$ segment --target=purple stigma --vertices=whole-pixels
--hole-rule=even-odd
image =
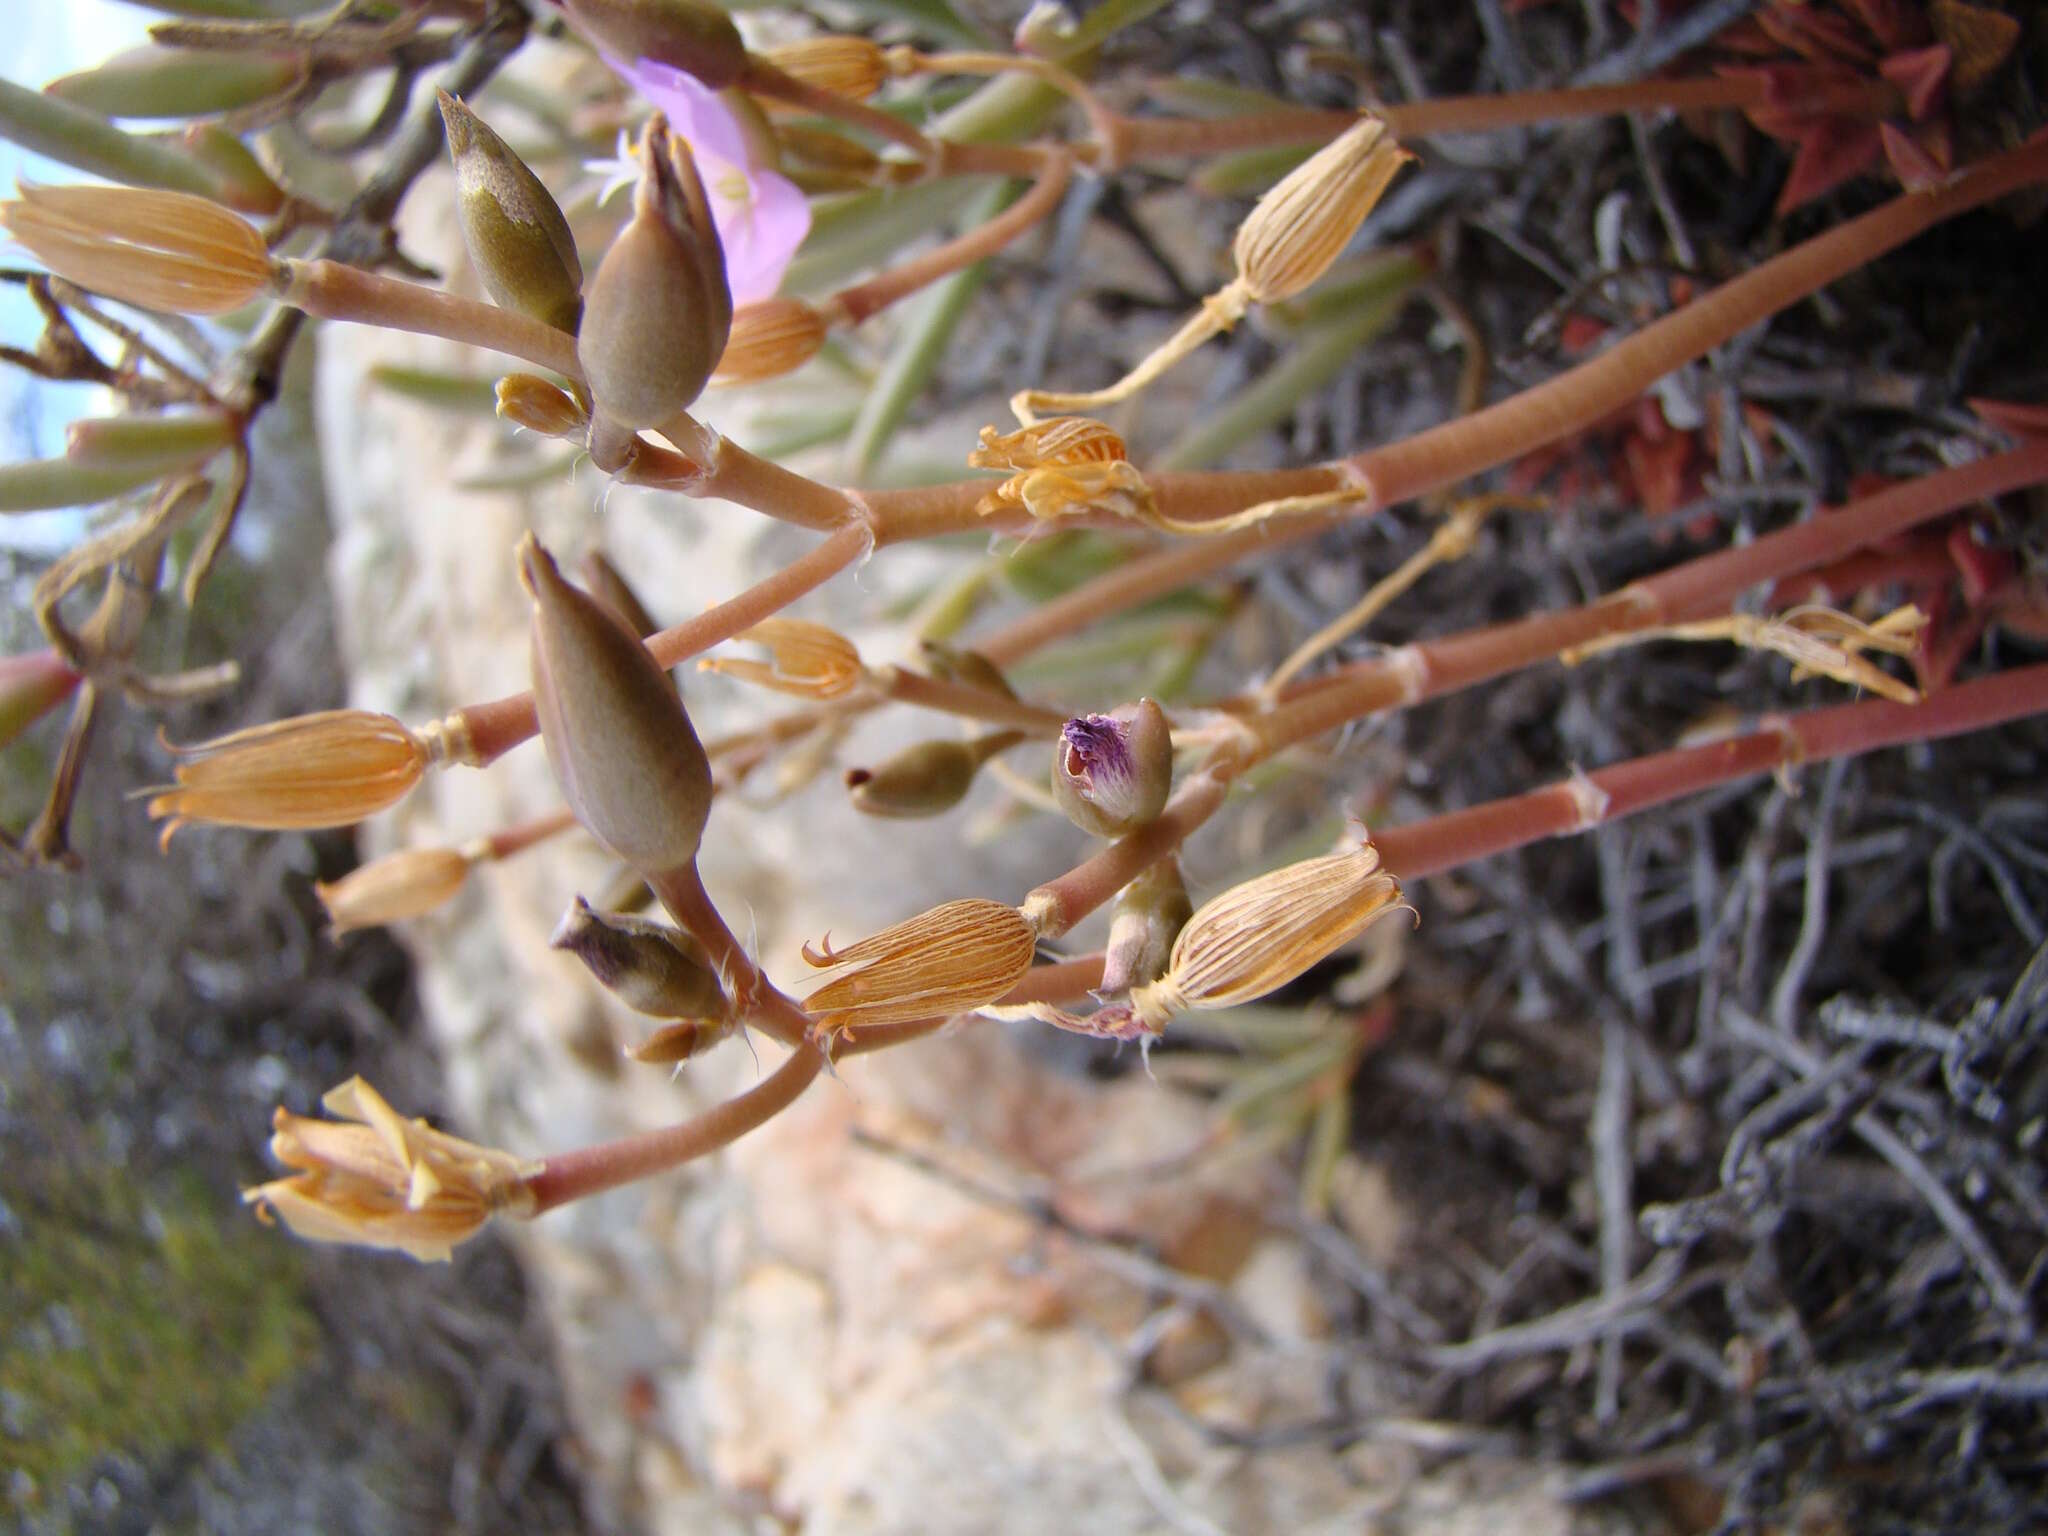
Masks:
[[[1092,784],[1099,775],[1114,778],[1128,778],[1134,773],[1134,764],[1127,740],[1126,727],[1110,716],[1088,715],[1069,719],[1063,727],[1064,769],[1070,778]]]

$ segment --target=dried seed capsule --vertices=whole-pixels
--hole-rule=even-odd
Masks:
[[[683,933],[663,923],[612,912],[599,912],[579,895],[552,935],[549,946],[573,954],[599,983],[634,1011],[656,1018],[689,1021],[697,1027],[693,1050],[704,1049],[736,1028],[731,1001],[701,947]],[[664,1049],[672,1050],[681,1038],[671,1033]]]
[[[1193,910],[1177,857],[1170,855],[1151,866],[1119,894],[1113,912],[1098,995],[1109,997],[1158,980],[1168,969],[1172,948]]]
[[[164,842],[190,821],[266,830],[312,829],[350,825],[393,805],[415,786],[429,765],[448,757],[448,743],[435,731],[414,732],[389,715],[343,709],[292,718],[188,746],[174,746],[176,786],[155,794],[147,804],[150,816],[170,818],[160,834]]]
[[[278,1219],[302,1239],[404,1251],[420,1261],[446,1261],[456,1245],[475,1235],[494,1214],[531,1215],[536,1203],[526,1182],[541,1166],[433,1129],[423,1120],[402,1117],[359,1076],[328,1092],[321,1104],[334,1119],[315,1119],[277,1110],[270,1151],[293,1174],[245,1191],[243,1197],[264,1221]]]
[[[627,62],[648,58],[688,73],[715,90],[734,83],[746,69],[749,61],[745,44],[731,18],[717,6],[698,0],[553,0],[573,22],[605,52]]]
[[[522,582],[533,599],[532,664],[535,703],[549,762],[568,804],[585,826],[621,859],[648,873],[686,866],[694,860],[711,803],[709,763],[671,680],[616,614],[562,577],[552,557],[528,534],[516,553]]]
[[[1135,988],[1130,1002],[1140,1017],[1156,1029],[1189,1007],[1224,1008],[1253,1000],[1286,985],[1390,912],[1405,908],[1398,881],[1381,870],[1378,851],[1369,840],[1344,852],[1288,865],[1223,892],[1197,910],[1176,939],[1167,973],[1156,982]]]
[[[1304,162],[1261,198],[1240,229],[1232,248],[1240,283],[1248,299],[1265,305],[1286,300],[1310,286],[1326,272],[1377,203],[1401,165],[1414,158],[1394,144],[1383,122],[1368,115]]]
[[[986,899],[948,902],[842,950],[832,950],[828,938],[821,953],[806,945],[802,956],[814,967],[835,969],[841,973],[805,997],[804,1006],[827,1032],[960,1013],[994,1001],[1009,991],[1031,966],[1037,932],[1018,910]]]
[[[669,133],[665,120],[658,112],[647,125],[640,147],[641,170],[632,215],[607,252],[586,293],[577,351],[593,396],[591,451],[601,468],[615,472],[631,461],[633,432],[668,423],[697,399],[726,346],[733,313],[722,248],[689,147]]]
[[[448,903],[465,884],[471,868],[471,860],[455,848],[438,847],[403,850],[367,863],[335,882],[316,882],[314,890],[328,913],[333,936],[424,915]]]
[[[237,308],[262,294],[273,279],[273,262],[259,230],[209,199],[178,192],[102,186],[23,187],[18,201],[0,202],[0,226],[53,272],[80,285],[140,307],[171,313],[220,314]]]
[[[1066,722],[1054,754],[1051,791],[1062,810],[1078,827],[1101,836],[1118,837],[1153,820],[1162,811],[1171,788],[1173,755],[1170,726],[1158,705],[1148,698],[1105,715],[1080,716]]]
[[[742,306],[733,316],[728,343],[713,376],[714,384],[735,385],[760,382],[790,373],[812,358],[823,344],[827,328],[816,308],[801,299],[777,297]]]
[[[487,292],[498,305],[573,334],[581,315],[582,269],[572,233],[560,209],[543,184],[495,131],[446,90],[436,91],[457,180],[457,213],[465,244]]]
[[[852,100],[865,100],[877,92],[890,74],[885,51],[869,39],[853,36],[824,36],[769,48],[762,55],[766,62],[795,79],[822,90]]]
[[[1007,731],[986,734],[971,741],[935,740],[908,747],[872,769],[849,769],[844,779],[854,807],[867,815],[895,819],[910,819],[939,815],[962,802],[979,770],[992,757],[1025,739],[1021,732]]]
[[[752,642],[770,650],[772,660],[766,663],[746,658],[705,658],[698,662],[699,670],[731,675],[779,692],[817,700],[843,697],[859,686],[867,674],[855,647],[845,636],[814,622],[775,617],[760,622],[734,636],[735,640]]]

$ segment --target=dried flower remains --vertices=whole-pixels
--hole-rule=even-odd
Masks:
[[[276,1113],[270,1152],[293,1174],[246,1191],[244,1197],[264,1220],[276,1218],[302,1239],[404,1251],[420,1261],[447,1261],[456,1245],[475,1235],[494,1214],[529,1215],[535,1204],[525,1182],[539,1166],[433,1129],[423,1119],[404,1119],[359,1076],[329,1091],[321,1102],[333,1120],[306,1118],[280,1108]]]

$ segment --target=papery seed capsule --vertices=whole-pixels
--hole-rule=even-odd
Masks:
[[[1398,880],[1382,871],[1378,850],[1367,841],[1344,852],[1291,864],[1233,887],[1206,903],[1189,919],[1174,944],[1169,969],[1160,980],[1133,990],[1130,1003],[1155,1028],[1191,1007],[1224,1008],[1255,1000],[1291,982],[1393,910],[1405,909]]]
[[[315,829],[351,825],[395,804],[418,783],[428,765],[448,756],[447,744],[436,732],[414,732],[392,717],[366,711],[340,709],[292,718],[188,746],[174,746],[176,787],[154,794],[147,805],[150,816],[169,818],[160,836],[165,841],[189,821],[267,830]]]
[[[1173,755],[1170,726],[1158,705],[1148,698],[1105,715],[1080,716],[1066,722],[1054,752],[1052,791],[1063,812],[1077,825],[1100,836],[1118,837],[1158,817],[1171,790]]]
[[[725,1026],[733,1024],[732,1004],[704,951],[691,938],[666,924],[614,912],[599,912],[579,895],[550,938],[550,947],[573,954],[599,983],[634,1011],[656,1018],[688,1020],[706,1025]],[[709,1034],[699,1044],[714,1043]]]
[[[560,209],[544,185],[494,130],[458,99],[441,89],[437,95],[457,180],[457,214],[466,247],[487,291],[498,305],[573,334],[581,315],[582,270],[573,236]]]
[[[168,313],[217,314],[236,309],[263,293],[273,278],[273,262],[259,230],[207,198],[177,192],[105,186],[23,187],[18,201],[0,202],[0,226],[53,272],[80,285],[131,304]]]
[[[442,907],[456,895],[468,878],[472,861],[456,848],[438,847],[403,850],[366,863],[336,882],[315,882],[315,892],[327,911],[333,936],[420,916]]]
[[[1245,296],[1263,305],[1284,301],[1309,287],[1326,272],[1372,210],[1403,163],[1413,158],[1392,141],[1383,122],[1368,115],[1295,169],[1261,198],[1240,228],[1232,250]]]
[[[764,381],[790,373],[812,358],[822,346],[827,331],[823,318],[811,304],[796,298],[777,297],[742,306],[733,316],[728,343],[713,375],[714,384],[737,385]]]
[[[835,969],[841,973],[805,997],[804,1006],[827,1032],[959,1013],[995,1001],[1011,989],[1030,967],[1036,947],[1036,931],[1018,910],[986,899],[948,902],[841,950],[803,948],[803,957],[814,967]]]
[[[634,868],[651,873],[688,866],[695,858],[711,802],[711,776],[707,758],[671,680],[619,616],[562,577],[552,557],[528,534],[516,552],[521,579],[533,600],[532,663],[535,705],[549,762],[569,807],[598,839]]]
[[[768,48],[761,57],[784,73],[811,86],[851,100],[864,100],[876,93],[888,77],[889,69],[884,50],[869,39],[853,36],[827,36]]]
[[[768,649],[773,659],[767,663],[745,658],[709,657],[698,661],[699,670],[728,674],[779,692],[812,699],[841,698],[856,689],[867,675],[856,648],[846,637],[820,623],[777,617],[763,620],[734,636],[735,640],[758,644]]]

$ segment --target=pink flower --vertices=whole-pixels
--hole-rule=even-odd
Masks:
[[[688,143],[706,188],[723,250],[734,306],[773,297],[792,258],[808,231],[811,215],[807,197],[788,179],[773,169],[754,164],[740,123],[718,95],[686,72],[646,57],[627,64],[606,53],[606,62],[647,100],[666,114],[672,131]]]

